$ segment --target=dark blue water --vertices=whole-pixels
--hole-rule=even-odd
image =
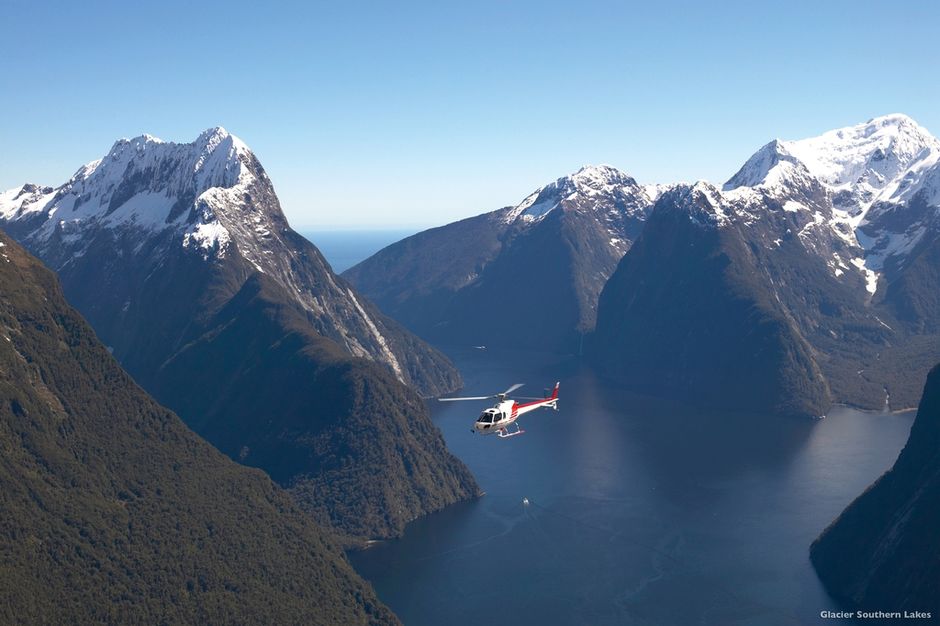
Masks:
[[[306,238],[317,246],[336,273],[340,273],[365,259],[385,247],[415,233],[420,229],[367,230],[339,230],[305,231],[300,233]]]
[[[434,418],[452,450],[471,468],[487,495],[412,523],[402,540],[384,543],[350,556],[356,569],[373,583],[380,597],[409,625],[552,624],[721,624],[820,624],[819,611],[837,608],[822,589],[808,560],[808,545],[845,506],[893,463],[909,432],[913,414],[874,414],[836,408],[821,422],[774,419],[758,415],[709,415],[618,391],[576,365],[535,355],[469,350],[452,354],[466,379],[466,395],[494,393],[516,382],[529,383],[519,394],[536,395],[557,379],[562,381],[559,412],[544,410],[520,419],[525,435],[504,440],[470,434],[470,424],[486,403],[434,403]]]

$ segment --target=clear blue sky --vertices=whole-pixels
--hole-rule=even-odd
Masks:
[[[517,202],[535,188],[586,163],[610,163],[646,182],[728,178],[753,151],[773,137],[800,138],[890,112],[906,112],[936,134],[940,133],[940,55],[937,45],[940,10],[935,2],[722,2],[720,7],[696,2],[391,2],[383,3],[137,2],[47,3],[0,0],[0,70],[0,190],[26,182],[62,184],[81,164],[104,155],[115,139],[147,132],[167,140],[190,141],[206,127],[221,125],[248,142],[266,167],[294,227],[436,225]]]

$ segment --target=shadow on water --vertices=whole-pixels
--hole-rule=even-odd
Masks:
[[[680,487],[702,487],[749,473],[778,471],[792,461],[795,453],[803,447],[813,432],[814,421],[744,413],[695,410],[687,405],[642,395],[614,386],[585,367],[578,367],[571,373],[579,395],[587,406],[596,407],[594,419],[618,420],[616,427],[632,440],[633,447],[666,488],[680,489],[679,498],[692,495]],[[610,432],[614,425],[604,424],[604,432]]]
[[[887,416],[837,409],[821,422],[701,412],[617,389],[571,359],[487,350],[450,351],[466,380],[462,395],[487,395],[520,381],[528,384],[519,394],[536,395],[556,380],[562,380],[559,411],[540,411],[520,419],[527,434],[508,440],[472,435],[468,427],[486,403],[432,403],[432,412],[452,451],[471,468],[487,495],[475,502],[461,504],[411,524],[403,538],[351,556],[354,565],[407,624],[818,624],[820,610],[837,608],[824,593],[808,561],[808,547],[814,537],[856,496],[893,461],[906,438],[912,416]]]

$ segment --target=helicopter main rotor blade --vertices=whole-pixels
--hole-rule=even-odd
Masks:
[[[523,383],[518,383],[513,385],[508,389],[500,395],[505,396],[524,385]]]
[[[489,400],[495,396],[479,396],[477,397],[465,397],[443,398],[438,398],[438,401],[456,401],[475,400],[479,401],[480,400]]]

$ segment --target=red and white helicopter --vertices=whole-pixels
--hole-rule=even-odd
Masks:
[[[495,433],[502,438],[509,437],[525,433],[515,421],[523,414],[543,407],[557,410],[558,394],[560,382],[556,382],[551,395],[543,398],[531,398],[519,397],[531,402],[520,403],[508,398],[509,394],[521,387],[521,383],[512,386],[504,392],[490,396],[439,398],[439,401],[464,401],[497,399],[498,403],[494,407],[484,410],[474,424],[472,431],[483,435]],[[509,427],[515,423],[515,430],[509,432]]]

